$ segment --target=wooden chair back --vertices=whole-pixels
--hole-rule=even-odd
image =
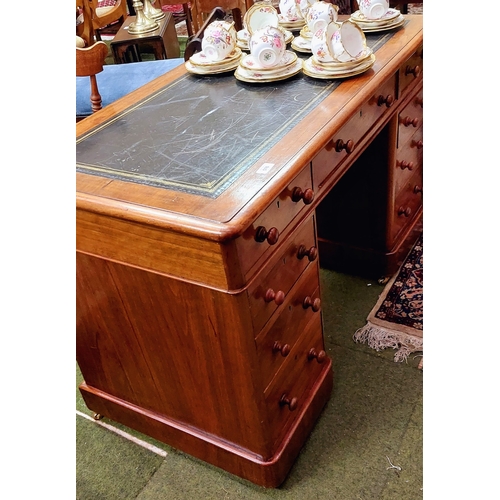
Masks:
[[[104,62],[109,52],[107,45],[101,41],[95,42],[94,34],[93,11],[93,4],[87,0],[76,0],[77,7],[81,6],[83,10],[83,22],[78,31],[78,35],[85,41],[86,47],[82,48],[76,47],[76,77],[89,77],[90,81],[90,97],[92,112],[97,111],[102,108],[102,101],[97,82],[96,75],[103,71]]]
[[[226,12],[231,11],[235,25],[236,30],[239,31],[243,28],[243,16],[247,9],[245,0],[192,0],[191,7],[193,18],[193,24],[196,31],[200,31],[202,26],[205,21],[216,7],[220,7]]]
[[[100,32],[102,29],[115,23],[118,30],[128,16],[128,13],[126,0],[116,0],[116,3],[107,11],[105,13],[101,13],[97,10],[98,0],[80,0],[84,3],[92,3],[92,11],[93,15],[92,19],[93,27],[97,40],[101,40]]]

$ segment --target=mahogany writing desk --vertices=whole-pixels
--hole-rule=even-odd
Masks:
[[[365,73],[345,81],[315,80],[302,75],[275,84],[255,85],[238,82],[232,74],[198,78],[179,67],[77,124],[77,360],[85,380],[80,389],[88,408],[259,485],[274,487],[282,483],[330,396],[333,378],[331,362],[324,350],[319,263],[355,254],[388,271],[410,239],[422,215],[422,16],[408,16],[403,29],[366,37],[376,56],[375,66]]]

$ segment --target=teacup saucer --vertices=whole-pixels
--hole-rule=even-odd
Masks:
[[[351,20],[362,23],[386,22],[399,16],[402,13],[398,10],[393,8],[389,8],[387,12],[381,18],[377,19],[368,19],[362,14],[360,10],[358,10],[351,14]]]
[[[386,23],[375,26],[365,26],[366,23],[356,23],[361,30],[365,33],[374,33],[379,32],[386,31],[402,26],[405,22],[405,17],[401,14],[400,16]]]
[[[297,36],[299,37],[295,37],[291,44],[292,49],[296,50],[297,52],[306,53],[311,53],[311,41],[310,39],[306,39],[301,36]]]
[[[245,69],[249,70],[256,71],[268,74],[280,71],[296,63],[298,57],[296,53],[289,50],[287,50],[282,60],[275,66],[267,68],[263,68],[255,59],[253,55],[249,54],[243,57],[240,61],[240,65]]]
[[[300,30],[300,36],[305,39],[312,39],[313,35],[306,23],[306,25]]]
[[[239,58],[233,59],[228,62],[220,62],[213,64],[209,66],[205,66],[195,65],[191,63],[191,59],[185,62],[185,67],[188,72],[193,74],[202,75],[210,75],[228,72],[234,70],[238,67],[239,63]]]
[[[336,70],[331,68],[327,68],[323,65],[318,65],[314,60],[312,56],[303,62],[303,73],[310,77],[322,79],[335,79],[346,78],[360,74],[366,71],[372,67],[375,61],[375,56],[373,53],[367,60],[348,69],[340,69]]]
[[[339,71],[350,70],[354,69],[359,66],[372,56],[373,52],[371,48],[366,47],[360,55],[355,59],[351,61],[344,62],[334,61],[328,62],[324,62],[317,60],[315,55],[312,55],[312,62],[316,65],[324,68],[327,70]]]
[[[279,14],[279,25],[285,29],[289,29],[293,31],[298,31],[303,28],[306,24],[306,20],[302,18],[293,21],[286,19],[283,15]]]
[[[212,68],[232,62],[237,61],[241,58],[242,52],[240,48],[236,47],[224,60],[214,62],[209,60],[206,56],[202,51],[196,53],[191,56],[189,60],[193,66],[198,66],[204,68]]]
[[[302,59],[296,59],[295,63],[275,73],[269,74],[258,70],[249,70],[244,68],[239,64],[234,74],[235,78],[243,82],[256,83],[262,83],[273,82],[289,78],[301,72],[302,68]]]

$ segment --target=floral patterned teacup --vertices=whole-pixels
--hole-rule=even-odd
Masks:
[[[311,51],[315,58],[319,62],[333,62],[335,61],[333,49],[333,44],[335,40],[340,41],[340,24],[331,21],[326,27],[316,30],[311,40]]]
[[[202,42],[202,51],[209,61],[216,62],[223,60],[231,54],[236,47],[237,34],[234,26],[234,22],[218,21],[213,21],[205,30]]]
[[[284,32],[280,27],[268,26],[254,32],[251,36],[249,44],[250,51],[256,62],[261,65],[262,68],[269,68],[278,65],[283,58],[286,50],[285,36]]]
[[[389,8],[389,0],[359,0],[358,3],[360,11],[366,19],[379,19],[383,17],[387,12]]]
[[[311,5],[307,13],[306,19],[309,30],[313,34],[319,29],[323,29],[331,22],[336,22],[339,8],[338,6],[322,0],[319,0]]]
[[[302,14],[300,8],[300,0],[280,0],[279,5],[279,10],[281,14],[284,21],[291,21],[289,22],[297,21],[303,19]]]
[[[360,27],[349,19],[341,24],[339,32],[335,34],[331,41],[333,54],[334,59],[340,62],[347,62],[354,61],[365,53],[366,45],[366,38]]]

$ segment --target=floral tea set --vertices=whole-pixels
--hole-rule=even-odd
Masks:
[[[388,0],[359,0],[359,9],[343,22],[338,21],[338,6],[323,0],[280,0],[279,11],[267,0],[253,4],[244,15],[243,29],[237,32],[232,21],[215,21],[208,25],[205,31],[200,52],[194,54],[184,65],[189,73],[200,75],[211,75],[233,71],[235,78],[241,81],[255,83],[272,82],[289,78],[301,72],[312,78],[329,79],[346,78],[367,71],[375,63],[375,56],[367,45],[364,32],[381,31],[401,26],[405,18],[395,9],[390,9]],[[297,52],[312,54],[306,61],[298,57]],[[299,32],[299,36],[294,36],[292,31]],[[289,44],[293,50],[286,49]]]

